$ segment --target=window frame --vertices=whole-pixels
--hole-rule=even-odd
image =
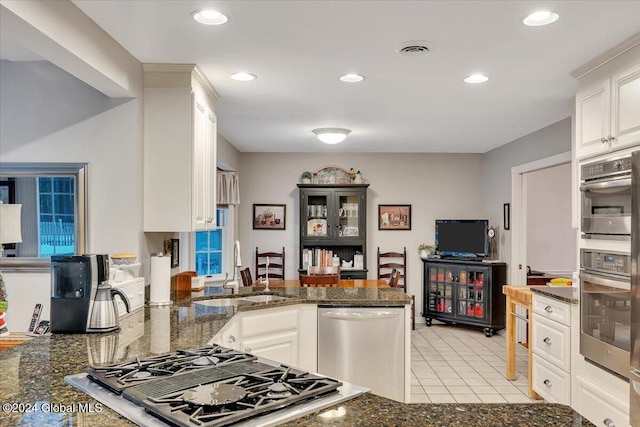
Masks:
[[[75,176],[75,207],[77,215],[76,238],[77,245],[75,253],[85,253],[89,246],[88,235],[88,183],[89,167],[88,163],[0,163],[0,176],[13,177],[68,176]],[[0,258],[0,269],[4,272],[36,272],[49,271],[51,262],[49,257],[14,257],[10,258]]]

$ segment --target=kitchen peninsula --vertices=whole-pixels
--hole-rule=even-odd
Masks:
[[[203,347],[220,331],[238,311],[249,311],[300,304],[331,304],[343,306],[406,306],[411,301],[403,292],[396,289],[326,289],[282,288],[273,290],[272,294],[289,298],[265,303],[248,303],[241,306],[215,307],[200,312],[198,301],[209,300],[211,296],[180,300],[169,309],[169,317],[156,316],[149,307],[138,313],[124,319],[120,333],[96,335],[74,334],[61,334],[35,338],[22,345],[0,352],[0,360],[5,374],[0,378],[0,394],[3,402],[23,405],[50,404],[74,409],[57,412],[0,411],[0,424],[116,426],[133,425],[130,421],[108,408],[96,406],[97,402],[63,381],[65,376],[81,372],[98,358],[106,363],[146,356],[163,351]],[[338,418],[320,420],[317,413],[283,424],[290,426],[338,425],[343,426],[368,425],[412,425],[417,426],[440,425],[490,425],[503,424],[541,426],[553,424],[566,425],[590,425],[567,406],[548,404],[514,405],[435,405],[423,404],[409,405],[371,394],[367,394],[341,404],[345,414]],[[135,338],[117,352],[105,352],[106,347],[94,348],[100,345],[95,337],[117,336],[123,344],[132,333]],[[240,294],[255,295],[262,293],[259,288],[243,288]],[[87,404],[93,412],[79,413],[80,404]]]

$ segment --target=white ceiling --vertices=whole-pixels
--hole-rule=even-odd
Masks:
[[[640,1],[224,1],[74,0],[75,4],[140,61],[146,63],[197,63],[221,96],[216,105],[220,133],[242,152],[485,152],[569,116],[577,83],[568,73],[639,31]],[[319,127],[346,127],[353,131],[345,142],[331,147],[320,143],[310,131]],[[520,23],[525,14],[547,7],[561,14],[557,23],[543,27],[527,27]],[[199,25],[190,16],[194,10],[210,7],[230,17],[224,26]],[[395,53],[397,44],[412,40],[427,40],[434,44],[434,51],[422,56],[405,56]],[[492,79],[481,85],[466,85],[461,79],[474,72],[486,73]],[[367,78],[363,83],[345,84],[337,76],[349,72],[363,73]],[[228,77],[237,70],[257,74],[257,81],[235,82]]]

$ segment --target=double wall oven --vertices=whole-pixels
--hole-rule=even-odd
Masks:
[[[595,249],[582,249],[580,255],[581,319],[580,352],[587,359],[622,377],[629,378],[629,362],[631,343],[631,283],[632,257],[629,251],[618,251]],[[594,239],[608,241],[631,241],[632,224],[632,156],[624,155],[581,165],[581,230],[583,239]],[[612,247],[607,242],[602,245],[595,243],[589,246],[595,247],[599,246]]]

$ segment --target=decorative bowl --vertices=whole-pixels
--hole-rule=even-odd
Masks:
[[[131,253],[119,253],[111,255],[111,260],[113,265],[125,265],[134,264],[136,261],[136,255]]]

